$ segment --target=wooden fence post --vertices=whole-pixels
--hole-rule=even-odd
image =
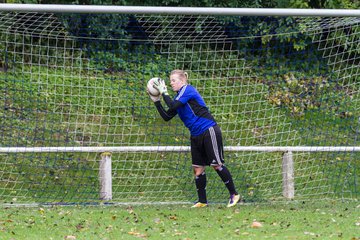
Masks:
[[[294,172],[293,155],[291,151],[288,151],[283,154],[282,166],[283,184],[283,195],[285,198],[292,199],[294,198],[295,191],[294,186]]]
[[[100,199],[103,200],[111,200],[112,198],[112,174],[111,153],[109,152],[105,152],[101,154],[101,159],[99,169],[100,190]]]

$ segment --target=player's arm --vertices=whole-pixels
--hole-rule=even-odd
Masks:
[[[176,109],[171,109],[165,110],[160,101],[156,101],[155,103],[154,101],[155,107],[156,105],[157,110],[162,118],[166,121],[168,121],[172,119],[177,113]]]
[[[163,94],[163,98],[165,102],[169,109],[177,111],[176,110],[176,109],[183,106],[184,105],[181,101],[177,100],[172,100],[169,95],[167,95]]]
[[[148,95],[149,93],[150,98],[154,103],[155,107],[156,105],[157,110],[162,118],[166,121],[168,121],[172,119],[177,113],[176,109],[171,109],[165,110],[160,101],[160,94],[159,96],[155,96],[153,95],[147,90]]]
[[[158,78],[155,82],[154,80],[154,88],[158,89],[158,90],[163,97],[164,100],[170,111],[176,111],[176,109],[183,106],[184,105],[181,101],[175,100],[173,101],[170,97],[168,93],[166,85],[163,79]]]
[[[164,96],[165,101],[167,101],[168,109],[169,110],[165,110],[165,109],[162,105],[160,99],[160,97],[156,97],[152,96],[149,94],[154,103],[155,107],[156,105],[157,110],[162,118],[166,121],[168,121],[172,119],[177,113],[177,108],[183,106],[183,102],[182,104],[181,102],[176,100],[174,101],[172,101],[168,95]]]
[[[175,100],[173,101],[168,94],[167,88],[165,83],[163,79],[158,78],[155,82],[154,80],[154,88],[158,89],[164,100],[168,108],[167,112],[160,103],[156,104],[158,110],[160,114],[164,114],[161,116],[166,116],[164,115],[167,114],[168,116],[172,116],[172,115],[177,113],[176,109],[181,107],[184,105],[181,101]],[[164,119],[165,121],[165,118],[163,117]]]

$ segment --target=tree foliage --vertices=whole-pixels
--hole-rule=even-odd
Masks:
[[[75,0],[6,0],[5,3],[24,3],[47,4],[71,4],[104,5],[146,6],[177,6],[200,7],[218,7],[241,8],[247,7],[258,8],[320,8],[339,9],[343,8],[350,9],[358,9],[360,6],[360,2],[357,0],[254,0],[231,0],[227,1],[217,0],[201,0],[197,1],[187,0],[161,0],[157,1],[147,0]]]

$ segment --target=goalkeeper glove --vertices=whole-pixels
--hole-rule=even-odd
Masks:
[[[162,94],[168,95],[168,93],[166,85],[163,79],[159,78],[153,82],[153,83],[154,88],[158,89],[158,90],[162,96]]]

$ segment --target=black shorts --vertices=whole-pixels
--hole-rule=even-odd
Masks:
[[[197,166],[201,167],[208,165],[215,166],[219,165],[220,166],[224,164],[223,148],[222,135],[220,127],[216,125],[211,127],[202,134],[198,136],[191,136],[191,145],[192,165],[196,167]]]

